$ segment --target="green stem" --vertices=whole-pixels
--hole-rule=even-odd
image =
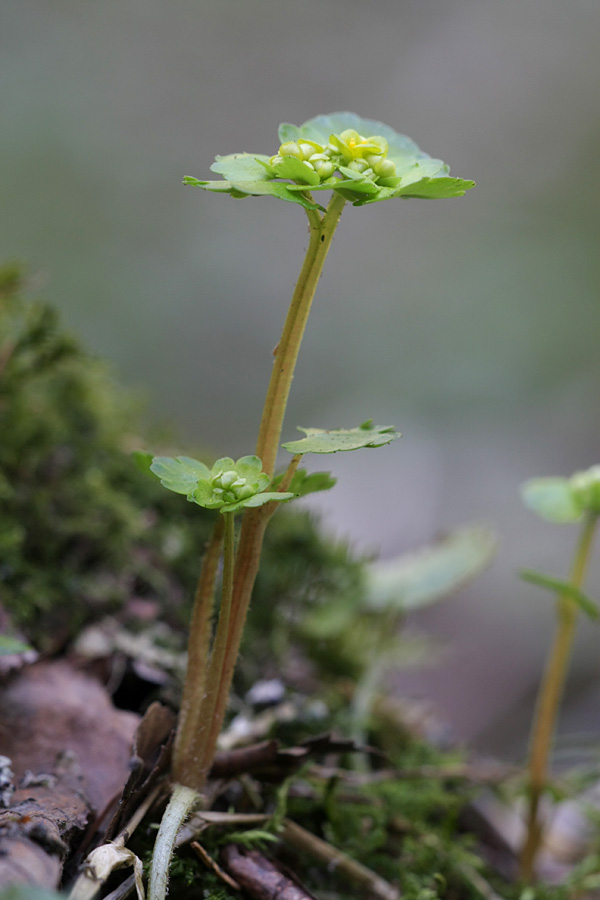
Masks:
[[[206,680],[214,599],[214,587],[221,551],[224,527],[224,516],[218,516],[212,536],[206,549],[196,591],[190,626],[187,669],[173,754],[173,777],[176,782],[194,787],[196,763],[201,754],[203,741],[204,710],[202,700],[206,692]]]
[[[294,369],[312,302],[329,248],[346,201],[335,192],[323,217],[315,210],[308,211],[310,234],[309,244],[277,349],[257,440],[256,455],[262,459],[263,470],[272,475],[279,446],[285,410],[294,373]],[[235,569],[231,624],[224,667],[224,683],[230,686],[238,654],[252,591],[258,570],[265,529],[272,512],[268,506],[245,512],[241,527]]]
[[[534,876],[536,859],[542,840],[543,824],[540,818],[540,800],[547,782],[548,763],[555,730],[559,706],[563,692],[574,635],[578,609],[575,600],[566,594],[558,597],[557,613],[558,619],[553,644],[547,662],[539,692],[536,713],[533,726],[529,758],[529,801],[526,838],[521,856],[521,876],[526,881],[531,881]],[[570,577],[570,584],[577,589],[581,587],[588,567],[592,542],[598,516],[589,513],[584,521],[577,546]]]
[[[325,213],[322,217],[317,210],[308,210],[310,237],[308,249],[293,296],[276,354],[269,386],[264,405],[257,443],[256,454],[262,461],[264,471],[273,474],[288,396],[301,343],[312,302],[328,251],[345,202],[335,191]]]

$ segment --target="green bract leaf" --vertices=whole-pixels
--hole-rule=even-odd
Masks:
[[[296,497],[301,497],[314,492],[329,490],[336,484],[337,480],[327,472],[321,472],[309,473],[304,469],[298,469],[294,474],[290,485],[290,489]],[[281,473],[274,478],[271,487],[276,488],[281,482],[285,473]]]
[[[260,154],[236,153],[218,157],[210,169],[223,176],[223,181],[208,181],[186,176],[184,183],[212,191],[228,193],[235,197],[254,195],[269,195],[300,204],[308,209],[322,209],[309,196],[312,191],[335,190],[354,205],[359,206],[395,197],[445,198],[463,195],[475,182],[449,177],[448,165],[423,152],[411,139],[380,122],[362,118],[352,113],[342,112],[318,116],[298,126],[285,123],[279,127],[280,149],[273,157]]]
[[[279,162],[269,167],[274,177],[294,181],[299,181],[303,185],[307,185],[315,186],[320,184],[320,178],[314,169],[308,164],[303,161],[296,158],[287,156]]]
[[[597,602],[591,598],[582,591],[568,582],[554,578],[532,570],[524,570],[520,572],[520,577],[524,580],[528,582],[547,589],[555,593],[572,599],[590,619],[597,620],[600,616],[600,608]]]
[[[244,507],[255,508],[259,507],[269,502],[285,502],[295,498],[297,494],[290,492],[262,492],[251,497],[242,504]],[[233,511],[236,509],[241,508],[240,503],[228,509],[223,508],[223,511]]]
[[[521,486],[521,496],[526,506],[547,521],[560,524],[574,522],[580,518],[583,512],[583,506],[574,493],[569,480],[562,478],[553,477],[532,479]]]
[[[456,531],[436,544],[396,558],[375,563],[367,569],[366,603],[369,609],[381,611],[394,609],[403,612],[429,605],[456,590],[474,577],[492,561],[496,548],[496,536],[488,529],[477,526]]]
[[[186,457],[171,458],[167,457],[154,457],[150,469],[160,480],[164,487],[176,493],[183,494],[189,496],[201,479],[207,479],[210,475],[210,471],[207,466],[196,460]]]
[[[315,209],[319,206],[300,193],[290,191],[287,184],[274,180],[277,176],[270,167],[270,158],[264,155],[243,153],[236,153],[223,156],[218,156],[210,169],[224,176],[224,181],[204,181],[186,175],[183,180],[183,184],[200,187],[204,190],[229,193],[236,197],[271,195],[287,201],[297,203],[309,209]]]
[[[351,429],[343,429],[323,430],[315,428],[297,428],[305,434],[305,438],[282,444],[283,448],[292,454],[319,453],[330,453],[383,446],[401,437],[400,433],[395,431],[393,426],[376,426],[369,420],[359,426]]]

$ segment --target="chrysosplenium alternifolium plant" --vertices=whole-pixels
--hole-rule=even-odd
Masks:
[[[207,547],[198,584],[191,624],[187,673],[173,755],[173,794],[157,836],[150,882],[150,900],[165,896],[168,861],[179,825],[204,788],[221,728],[250,597],[258,568],[265,527],[280,502],[333,486],[334,480],[326,473],[308,473],[298,466],[305,453],[324,454],[386,445],[400,436],[393,428],[376,426],[369,420],[357,427],[326,430],[306,427],[304,438],[281,445],[293,456],[286,470],[277,476],[274,471],[288,395],[304,330],[320,274],[344,206],[349,203],[357,207],[398,197],[439,199],[462,196],[474,183],[449,176],[446,164],[423,153],[412,140],[385,125],[347,112],[315,117],[300,126],[281,124],[278,151],[270,155],[236,153],[217,157],[211,168],[222,178],[208,181],[186,176],[184,183],[233,197],[270,196],[302,206],[308,218],[310,241],[276,352],[259,429],[255,455],[239,459],[221,458],[210,469],[202,463],[185,457],[155,457],[150,467],[168,489],[185,495],[188,500],[218,512],[213,536]],[[218,620],[211,642],[211,629],[216,581],[221,556],[223,560]],[[325,191],[330,195],[326,207],[317,202]],[[241,521],[237,539],[233,522],[237,514]]]

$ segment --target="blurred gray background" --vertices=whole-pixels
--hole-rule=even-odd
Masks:
[[[417,620],[451,642],[442,666],[398,677],[398,690],[435,699],[457,736],[502,753],[522,753],[538,674],[553,625],[552,604],[541,590],[520,584],[515,571],[524,565],[565,576],[577,530],[544,524],[521,507],[517,486],[532,475],[565,475],[598,462],[600,353],[599,157],[600,153],[600,4],[595,0],[371,0],[277,0],[2,0],[0,11],[0,155],[2,256],[28,261],[43,291],[93,351],[113,359],[124,382],[144,389],[151,419],[174,422],[187,448],[201,444],[212,454],[251,453],[271,359],[306,245],[306,220],[300,208],[270,199],[235,200],[180,185],[183,175],[206,177],[215,154],[239,151],[276,152],[279,121],[300,123],[316,114],[347,109],[388,123],[479,186],[462,199],[441,201],[398,200],[345,212],[318,293],[293,388],[285,437],[294,437],[294,425],[354,425],[368,417],[400,427],[404,439],[378,452],[332,457],[338,488],[315,503],[330,531],[348,538],[354,547],[388,556],[413,547],[454,526],[481,521],[495,525],[503,542],[492,570],[460,596]],[[600,635],[596,626],[581,624],[563,729],[597,735],[600,730]],[[590,577],[590,593],[600,590],[600,567]]]

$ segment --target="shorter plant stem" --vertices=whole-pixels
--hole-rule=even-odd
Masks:
[[[188,644],[188,662],[173,756],[173,775],[175,782],[195,787],[197,764],[202,753],[204,725],[204,712],[202,700],[206,692],[206,680],[211,630],[211,622],[214,604],[214,588],[221,550],[224,527],[223,516],[218,516],[213,533],[206,550],[196,592],[190,625],[190,638]]]
[[[223,513],[222,517],[224,522],[223,559],[223,575],[221,599],[218,622],[210,658],[206,680],[206,694],[203,699],[204,715],[208,730],[205,734],[199,763],[196,772],[199,787],[202,788],[212,763],[227,704],[229,685],[224,684],[223,672],[230,626],[235,554],[234,513]]]
[[[276,352],[258,435],[256,453],[262,461],[264,471],[273,474],[287,401],[297,358],[315,292],[330,245],[346,201],[335,191],[323,217],[315,210],[307,210],[310,237],[307,251]]]
[[[179,784],[175,784],[168,804],[162,818],[154,847],[149,881],[148,900],[162,900],[166,897],[169,866],[178,831],[192,808],[199,798],[198,792],[192,788]]]
[[[575,630],[577,615],[577,605],[574,599],[567,595],[559,595],[557,603],[557,623],[553,645],[549,655],[540,689],[532,733],[529,760],[529,800],[526,838],[521,856],[521,877],[526,881],[532,881],[535,871],[535,863],[542,839],[543,824],[540,817],[540,799],[547,782],[548,763],[555,730],[558,711],[564,688]],[[584,520],[575,554],[569,583],[578,590],[582,585],[589,564],[591,546],[598,517],[589,513]]]

